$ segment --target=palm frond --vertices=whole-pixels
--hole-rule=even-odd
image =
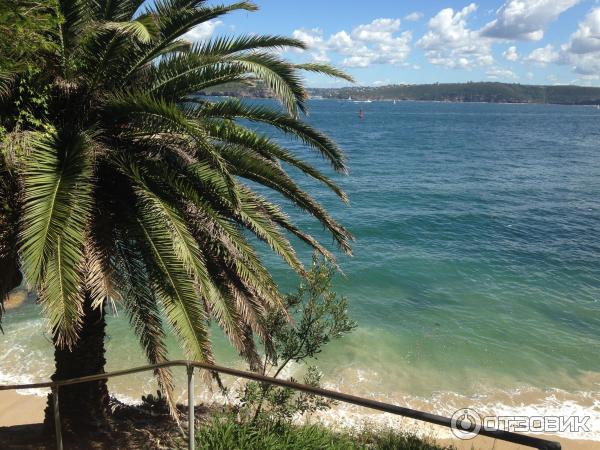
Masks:
[[[306,63],[304,64],[295,64],[294,67],[301,70],[327,75],[331,77],[343,79],[350,82],[354,83],[355,81],[353,77],[345,72],[332,66],[327,64],[317,63]]]
[[[204,104],[195,111],[196,116],[202,118],[241,119],[268,124],[282,131],[291,137],[299,139],[308,146],[319,151],[324,158],[328,159],[335,170],[343,173],[347,173],[346,157],[337,144],[324,134],[304,122],[290,116],[267,107],[249,105],[237,100],[228,100],[215,103]]]
[[[169,2],[155,2],[154,9],[149,9],[160,18],[159,24],[160,34],[160,38],[150,44],[140,52],[140,56],[134,61],[124,78],[127,79],[134,73],[145,65],[156,58],[175,40],[180,38],[196,26],[237,10],[256,11],[256,6],[249,2],[240,2],[228,5],[219,5],[211,7],[197,7],[182,8],[175,5],[169,5]]]
[[[130,242],[122,242],[116,249],[113,259],[113,272],[122,293],[122,301],[134,331],[138,338],[149,362],[153,364],[158,364],[168,360],[168,352],[165,340],[166,336],[157,299],[151,288],[151,283],[142,257],[136,250],[136,246]],[[177,418],[172,375],[170,369],[165,368],[155,371],[159,386],[166,398],[173,416]]]
[[[42,136],[34,143],[25,173],[24,198],[24,211],[21,236],[21,253],[25,277],[28,283],[41,286],[42,302],[57,341],[61,345],[70,345],[76,339],[80,324],[81,306],[81,276],[79,268],[83,256],[85,236],[92,205],[92,161],[90,155],[91,142],[88,136],[79,134],[72,136]]]
[[[269,161],[255,156],[239,148],[231,146],[222,146],[221,151],[224,158],[232,163],[230,169],[235,174],[266,186],[280,193],[290,200],[295,204],[318,219],[331,233],[342,249],[347,253],[352,252],[348,241],[352,240],[352,235],[331,217],[323,207],[307,193],[298,187],[296,183],[278,166]],[[242,202],[242,192],[238,196]]]
[[[229,176],[221,157],[218,153],[206,139],[206,133],[194,121],[189,119],[176,104],[154,96],[146,92],[137,91],[113,96],[106,99],[106,121],[121,128],[120,133],[139,139],[146,137],[154,139],[157,132],[169,133],[187,137],[193,146],[194,151],[199,153],[216,167],[227,180]],[[123,128],[120,124],[123,119],[129,122],[129,130]],[[229,186],[233,183],[228,179]]]
[[[222,57],[249,50],[255,51],[259,49],[266,50],[276,50],[286,48],[308,49],[306,44],[299,40],[283,36],[273,35],[244,35],[233,37],[217,37],[194,45],[191,53],[197,61],[205,61],[212,57],[218,56]]]
[[[251,75],[264,82],[267,87],[272,91],[275,96],[286,108],[291,115],[295,117],[299,108],[301,112],[306,112],[305,102],[308,97],[301,78],[298,72],[293,65],[285,61],[273,54],[257,52],[253,52],[248,54],[238,55],[234,56],[228,59],[241,66]]]
[[[138,211],[138,224],[144,238],[143,243],[146,247],[146,265],[150,272],[150,280],[154,289],[161,301],[166,315],[176,333],[179,337],[188,357],[199,361],[212,362],[213,358],[207,326],[207,316],[184,262],[180,260],[175,251],[171,232],[164,223],[140,207]]]
[[[129,35],[133,37],[141,43],[148,43],[158,35],[158,28],[152,16],[147,15],[137,18],[136,20],[124,22],[106,22],[99,24],[99,29],[104,29],[118,32],[125,35]]]
[[[234,144],[256,152],[261,156],[273,160],[278,160],[296,168],[302,171],[302,172],[325,185],[335,193],[343,202],[348,202],[348,198],[342,189],[333,181],[309,164],[296,157],[290,152],[274,141],[265,135],[261,135],[254,131],[231,122],[224,121],[218,122],[207,121],[203,124],[205,128],[211,136],[224,143]]]

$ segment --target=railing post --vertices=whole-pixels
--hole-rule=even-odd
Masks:
[[[63,450],[62,434],[60,418],[59,405],[59,386],[52,386],[53,402],[53,408],[55,427],[56,442],[57,450]]]
[[[188,450],[195,450],[195,434],[194,430],[195,420],[194,389],[194,367],[190,365],[187,366],[188,382]]]

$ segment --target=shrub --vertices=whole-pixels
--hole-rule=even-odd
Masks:
[[[347,297],[337,295],[332,289],[332,281],[335,270],[332,264],[321,260],[314,256],[311,269],[307,274],[305,284],[301,284],[296,293],[286,296],[286,309],[294,320],[290,321],[288,317],[280,312],[270,314],[267,321],[267,329],[273,340],[273,347],[268,349],[260,370],[262,374],[278,378],[291,362],[304,364],[317,358],[323,347],[333,340],[338,339],[350,332],[356,327],[356,323],[348,318]],[[295,417],[328,409],[335,402],[310,394],[297,392],[287,388],[273,387],[264,383],[249,382],[239,394],[241,406],[239,412],[243,418],[252,418],[252,423],[263,422],[278,424],[291,421]],[[322,375],[316,366],[309,365],[301,382],[317,388],[320,384]]]
[[[282,423],[276,426],[265,426],[240,422],[229,416],[221,418],[216,418],[211,422],[200,427],[196,435],[196,448],[200,450],[311,450],[351,450],[366,449],[389,450],[452,450],[452,447],[442,447],[429,440],[425,440],[413,435],[391,430],[377,431],[359,431],[335,432],[318,425],[309,425],[297,426],[287,423]]]

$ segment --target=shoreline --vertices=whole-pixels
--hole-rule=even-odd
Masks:
[[[475,104],[498,105],[529,105],[552,106],[559,106],[580,107],[596,109],[598,103],[562,103],[540,102],[529,102],[525,101],[521,102],[495,101],[482,101],[478,100],[474,101],[464,100],[465,101],[447,100],[430,100],[412,99],[390,98],[366,98],[358,97],[351,100],[341,97],[310,97],[309,95],[308,100],[313,101],[320,101],[327,100],[353,103],[376,102],[382,102],[389,103],[393,102],[406,103],[430,103],[453,104]],[[253,95],[234,95],[231,93],[210,93],[204,95],[208,97],[219,97],[258,100],[274,100],[274,97]]]
[[[43,422],[46,403],[46,397],[26,394],[19,394],[15,391],[0,391],[0,428],[26,425],[39,424]],[[423,434],[423,438],[430,438],[440,445],[454,445],[457,450],[524,450],[529,447],[496,440],[483,436],[479,436],[471,440],[464,441],[445,437],[438,437],[434,430],[430,429]],[[570,439],[548,435],[535,435],[546,439],[560,442],[564,450],[600,450],[600,441]],[[407,426],[405,431],[421,434],[413,427]]]

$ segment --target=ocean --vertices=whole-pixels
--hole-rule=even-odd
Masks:
[[[348,154],[349,176],[333,175],[350,197],[350,205],[344,205],[321,186],[291,173],[356,236],[353,258],[337,252],[342,273],[335,279],[335,289],[350,300],[350,315],[360,325],[352,334],[330,345],[317,359],[327,387],[447,415],[460,408],[472,407],[483,415],[589,415],[591,432],[573,432],[564,436],[600,440],[600,112],[592,108],[572,106],[401,102],[354,103],[349,101],[313,100],[307,120],[333,137]],[[6,314],[0,339],[0,383],[47,380],[52,372],[52,347],[38,306],[31,302]],[[139,347],[122,313],[109,319],[108,371],[145,363]],[[111,380],[111,390],[119,397],[130,401],[156,389],[150,373]],[[262,255],[284,291],[293,291],[297,278],[262,247]],[[393,422],[390,417],[339,405],[333,415],[353,424],[363,420]],[[218,363],[243,366],[217,330],[214,335]],[[296,222],[331,243],[319,224],[296,209],[287,209]],[[289,148],[326,171],[330,170],[318,156],[293,141]],[[206,400],[217,399],[220,394],[198,386],[198,396]],[[185,390],[183,370],[177,379],[182,401]],[[181,357],[176,341],[171,339],[172,357]],[[309,263],[311,251],[298,247],[303,260]],[[293,366],[288,375],[301,373],[302,368]],[[357,117],[361,107],[366,117]]]

